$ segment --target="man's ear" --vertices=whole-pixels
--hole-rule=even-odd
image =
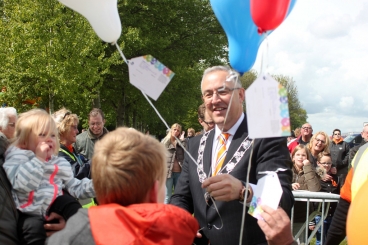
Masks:
[[[157,179],[154,183],[154,184],[150,190],[148,191],[146,201],[149,203],[158,203],[158,198],[159,186],[159,182]]]

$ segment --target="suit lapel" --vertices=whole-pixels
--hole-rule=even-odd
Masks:
[[[209,134],[207,139],[203,155],[203,167],[205,174],[206,172],[207,177],[211,176],[212,171],[210,171],[212,159],[212,150],[213,142],[214,138],[215,130],[212,130]]]
[[[248,135],[246,116],[245,116],[239,127],[236,132],[232,140],[226,155],[226,156],[223,167],[224,166],[225,166],[233,156],[243,141]]]

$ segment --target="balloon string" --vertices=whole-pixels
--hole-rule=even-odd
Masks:
[[[143,91],[141,91],[143,95],[151,106],[155,111],[158,116],[164,124],[168,130],[171,130],[167,123],[164,119],[160,114],[159,112],[155,107],[151,101]],[[186,148],[176,136],[174,136],[177,142],[183,149],[188,155],[193,162],[198,166],[197,162],[196,161],[192,156],[187,150]]]
[[[118,44],[117,43],[116,41],[115,45],[117,48],[122,58],[125,62],[127,64],[129,64],[128,60],[126,58],[120,48]]]
[[[246,213],[246,203],[248,195],[248,187],[250,186],[249,183],[249,178],[251,166],[251,162],[253,153],[254,143],[255,139],[253,139],[251,143],[251,150],[249,159],[248,164],[247,174],[246,179],[246,187],[247,187],[245,191],[244,198],[243,210],[242,217],[240,234],[239,241],[239,245],[243,245],[242,244],[244,229]],[[253,192],[254,194],[254,191]]]
[[[265,62],[266,70],[265,68],[265,73],[269,72],[268,71],[268,63],[269,57],[268,59],[269,51],[268,36],[267,32],[264,32],[263,36],[264,34],[265,36],[266,50],[263,49],[262,51],[261,60],[260,74],[263,74],[264,68],[264,64]]]

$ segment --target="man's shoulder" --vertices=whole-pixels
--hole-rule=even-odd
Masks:
[[[77,143],[81,141],[83,141],[87,139],[88,137],[88,132],[87,130],[83,132],[78,135],[77,135],[76,139]]]

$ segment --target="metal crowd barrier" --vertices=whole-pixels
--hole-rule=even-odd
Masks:
[[[330,193],[320,192],[313,192],[302,190],[297,190],[292,192],[296,201],[306,202],[307,207],[306,216],[306,221],[300,229],[294,238],[296,240],[301,236],[304,229],[305,229],[306,244],[309,244],[311,240],[321,226],[321,244],[323,244],[324,233],[324,229],[323,225],[326,218],[328,214],[329,207],[331,202],[338,202],[340,195]],[[315,224],[315,228],[309,237],[308,236],[309,225],[309,221],[315,218],[318,215],[322,216],[319,222]],[[309,210],[310,202],[318,202],[319,206],[317,210],[313,212],[309,215]],[[291,223],[291,227],[293,227],[294,211],[294,206],[292,210]],[[327,212],[325,212],[325,202],[326,206]]]

